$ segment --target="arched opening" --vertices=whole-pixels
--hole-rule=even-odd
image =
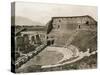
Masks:
[[[50,44],[50,40],[48,40],[47,43],[48,47]]]
[[[53,45],[54,44],[54,40],[51,40],[51,44]]]
[[[80,24],[78,28],[80,29],[80,27],[81,29]]]
[[[54,40],[48,40],[47,43],[47,45],[53,45],[54,44]]]

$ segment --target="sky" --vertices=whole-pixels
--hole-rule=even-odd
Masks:
[[[30,20],[31,21],[33,21],[31,24],[34,23],[34,22],[38,23],[42,25],[45,25],[50,19],[51,21],[52,16],[53,17],[61,16],[59,17],[65,16],[63,17],[72,16],[79,16],[88,15],[92,16],[96,21],[97,19],[97,7],[95,6],[87,6],[75,5],[61,4],[52,4],[40,3],[26,2],[16,2],[15,7],[15,15],[18,16],[23,17],[29,19],[29,20],[28,19],[27,24],[30,24],[28,21]],[[19,24],[19,20],[16,19],[16,24]],[[26,24],[26,22],[23,21],[23,23],[20,19],[21,23],[22,24]]]

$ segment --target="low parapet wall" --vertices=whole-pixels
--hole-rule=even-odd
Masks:
[[[80,55],[76,58],[70,61],[65,62],[61,64],[51,65],[45,65],[41,67],[43,69],[48,68],[46,69],[50,68],[59,67],[65,65],[70,64],[82,59],[83,58],[87,56],[88,56],[88,57],[97,53],[97,51],[95,51],[91,53],[88,52],[90,51],[85,51],[87,52],[80,52]]]
[[[33,57],[35,56],[43,50],[46,46],[46,44],[42,44],[44,45],[41,45],[38,47],[33,51],[29,53],[25,54],[26,55],[20,58],[20,59],[15,62],[15,65],[16,69],[20,67],[28,61]]]

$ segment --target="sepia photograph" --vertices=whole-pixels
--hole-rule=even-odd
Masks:
[[[98,25],[97,18],[98,20],[97,7],[95,6],[73,5],[69,4],[59,4],[45,3],[25,2],[12,2],[11,5],[11,71],[15,73],[21,73],[38,72],[57,71],[62,71],[75,70],[94,69],[96,69],[98,64],[97,63],[97,56],[98,52],[97,45],[97,29]]]

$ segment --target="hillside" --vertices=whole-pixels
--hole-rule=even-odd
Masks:
[[[15,16],[15,25],[26,25],[30,26],[31,25],[36,26],[37,25],[41,25],[41,23],[39,22],[33,21],[30,19],[25,17],[19,16]],[[14,17],[11,17],[12,23],[12,25],[14,21]]]

